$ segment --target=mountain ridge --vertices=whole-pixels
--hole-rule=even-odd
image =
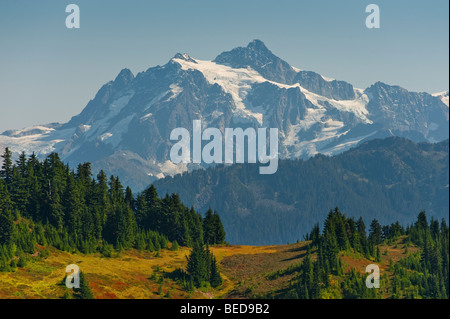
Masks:
[[[193,120],[201,120],[205,127],[217,127],[223,132],[224,128],[273,127],[279,129],[280,158],[308,158],[319,153],[330,155],[339,154],[365,140],[390,136],[403,136],[418,142],[422,141],[437,142],[448,138],[448,92],[436,96],[426,93],[415,93],[379,82],[364,90],[355,88],[348,82],[328,78],[314,72],[296,69],[270,51],[261,40],[254,40],[245,47],[240,47],[221,53],[213,61],[202,61],[179,52],[164,65],[152,67],[135,75],[128,69],[121,70],[114,80],[104,84],[80,114],[74,116],[67,123],[37,126],[20,130],[7,131],[0,135],[0,148],[10,147],[16,155],[23,151],[43,157],[51,152],[59,152],[63,159],[72,165],[86,161],[92,162],[94,169],[105,168],[108,174],[118,175],[135,190],[141,190],[154,180],[162,177],[196,169],[208,165],[187,164],[173,165],[168,154],[173,143],[169,139],[170,131],[178,126],[191,130]]]
[[[386,225],[396,220],[405,225],[412,223],[418,210],[426,210],[428,215],[440,220],[442,218],[448,219],[449,195],[448,191],[449,169],[449,139],[438,143],[415,143],[408,139],[397,137],[367,141],[352,149],[332,157],[319,154],[307,160],[296,159],[280,160],[277,174],[265,176],[257,174],[257,166],[250,164],[237,164],[230,166],[219,166],[156,180],[153,184],[161,194],[176,192],[184,202],[198,210],[204,210],[211,206],[220,213],[227,235],[227,240],[233,244],[263,245],[271,243],[282,244],[295,242],[320,220],[324,219],[329,210],[337,206],[349,217],[362,217],[368,225],[374,218]]]

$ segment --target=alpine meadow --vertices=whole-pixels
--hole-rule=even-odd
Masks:
[[[419,307],[438,314],[436,306],[449,299],[449,2],[445,0],[378,0],[374,2],[320,0],[134,1],[79,0],[72,2],[50,1],[0,1],[0,309],[6,316],[8,308],[24,317],[24,312],[86,315],[82,305],[97,306],[104,317],[125,310],[128,316],[137,315],[140,304],[145,314],[168,318],[239,317],[293,318],[307,313],[324,314],[394,316],[385,306],[398,307],[400,317]],[[63,312],[45,304],[44,300],[64,307]]]

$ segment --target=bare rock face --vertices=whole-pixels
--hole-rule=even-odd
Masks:
[[[129,185],[136,191],[142,190],[155,179],[207,166],[203,164],[174,165],[170,161],[170,150],[174,142],[169,140],[173,128],[182,127],[192,131],[192,121],[201,120],[204,127],[218,127],[223,133],[225,128],[279,128],[279,158],[307,158],[319,153],[334,155],[349,149],[366,140],[394,135],[409,138],[415,141],[437,142],[448,138],[448,95],[442,94],[434,96],[427,93],[417,93],[379,82],[364,90],[355,88],[348,82],[330,79],[311,71],[299,71],[275,55],[259,40],[254,40],[245,47],[240,47],[220,54],[212,61],[202,61],[178,52],[166,65],[153,67],[136,75],[127,69],[121,70],[116,79],[105,84],[81,112],[65,124],[54,124],[6,132],[0,135],[0,148],[10,147],[13,152],[35,153],[41,157],[53,152],[59,152],[63,160],[74,166],[81,162],[91,162],[94,170],[104,168],[108,174],[119,175],[124,185]]]

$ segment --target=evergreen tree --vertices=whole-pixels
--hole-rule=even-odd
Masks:
[[[80,284],[80,288],[74,288],[74,297],[77,299],[95,299],[90,289],[89,284],[83,272],[81,270],[79,273]]]
[[[0,244],[7,244],[11,243],[13,237],[14,229],[14,225],[13,218],[11,210],[12,204],[9,198],[9,195],[4,184],[0,178]]]
[[[213,219],[214,228],[215,236],[215,244],[221,244],[225,243],[225,236],[226,236],[225,232],[224,227],[220,218],[219,214],[215,211],[214,210]]]
[[[13,166],[10,150],[5,149],[0,181],[0,269],[9,271],[12,258],[25,253],[35,254],[35,244],[54,246],[55,248],[72,252],[92,253],[99,251],[104,255],[112,256],[112,244],[119,250],[135,247],[142,250],[157,251],[168,248],[170,239],[174,250],[179,244],[192,247],[196,241],[203,248],[203,220],[200,214],[184,205],[177,194],[166,195],[163,199],[159,198],[154,186],[150,186],[147,190],[137,196],[135,201],[131,188],[124,189],[118,177],[111,176],[109,180],[104,172],[100,171],[96,179],[92,178],[91,163],[79,164],[75,171],[61,161],[57,153],[50,154],[40,163],[34,153],[28,159],[23,152]],[[222,243],[226,237],[219,215],[215,211],[211,218],[211,236],[213,244]],[[210,281],[211,264],[208,249],[202,258],[206,271],[204,281]]]
[[[213,288],[215,288],[221,285],[223,281],[219,271],[218,268],[217,262],[215,256],[212,256],[211,259],[211,266],[210,283]]]
[[[187,257],[187,272],[191,277],[195,286],[199,288],[204,281],[208,281],[207,270],[207,265],[206,254],[204,250],[199,242],[195,242],[192,249],[191,253],[189,257]]]
[[[369,240],[373,245],[377,245],[381,244],[382,240],[382,230],[381,226],[377,220],[375,219],[371,222],[369,236]]]
[[[12,158],[12,152],[8,149],[10,148],[6,148],[4,153],[1,157],[3,158],[3,163],[0,171],[0,175],[4,180],[6,184],[6,188],[8,189],[8,188],[11,184],[12,176],[13,170],[12,172],[13,167]]]
[[[204,241],[206,244],[210,244],[212,245],[214,244],[216,240],[215,235],[215,224],[213,215],[213,211],[210,207],[205,214],[205,216],[203,220],[203,229]]]
[[[359,251],[366,255],[368,252],[368,246],[366,234],[366,229],[365,224],[361,216],[358,220],[356,225],[357,227],[358,236],[360,241],[362,251]]]

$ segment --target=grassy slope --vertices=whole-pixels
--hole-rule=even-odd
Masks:
[[[295,274],[285,275],[273,280],[267,280],[266,275],[275,271],[285,269],[290,265],[299,263],[305,255],[307,243],[302,242],[297,244],[273,246],[223,246],[210,248],[220,263],[224,284],[216,289],[200,289],[190,294],[182,290],[177,282],[163,277],[178,268],[184,268],[186,264],[186,257],[189,253],[189,248],[181,248],[177,251],[162,250],[158,258],[153,253],[131,250],[123,252],[118,257],[106,258],[95,255],[72,254],[51,249],[51,255],[46,259],[35,258],[24,267],[10,273],[0,273],[0,298],[59,298],[63,296],[66,288],[61,284],[65,274],[65,267],[70,264],[77,264],[84,273],[96,298],[162,298],[170,291],[170,298],[246,298],[278,294],[289,285],[289,281]],[[380,267],[382,272],[386,270],[390,259],[396,261],[405,256],[404,244],[400,240],[398,246],[381,246],[382,260]],[[343,264],[347,269],[354,268],[363,273],[367,265],[373,262],[355,254],[346,253],[342,255]],[[415,252],[416,248],[409,247],[409,253]],[[159,286],[162,286],[163,294],[158,294]],[[383,254],[387,248],[388,255]]]

